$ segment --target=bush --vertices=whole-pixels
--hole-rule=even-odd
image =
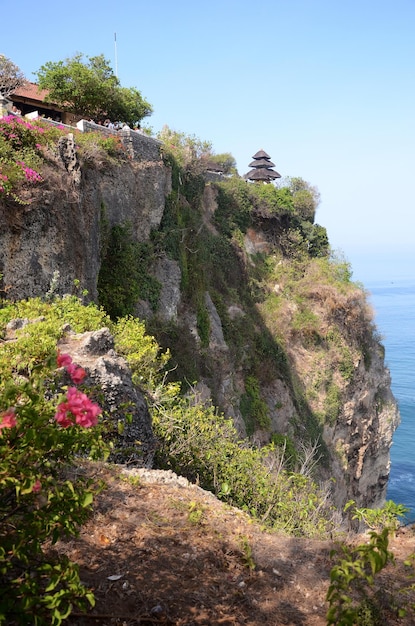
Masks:
[[[213,407],[195,404],[192,397],[178,399],[176,389],[175,394],[153,409],[153,427],[161,442],[156,454],[156,463],[159,468],[172,470],[216,494],[219,498],[246,511],[269,527],[299,536],[324,536],[331,528],[331,513],[325,503],[325,495],[309,477],[281,469],[280,456],[272,445],[260,449],[251,446],[239,439],[232,421],[216,414]]]
[[[23,185],[33,184],[43,181],[39,170],[43,161],[40,150],[45,143],[44,133],[45,129],[39,125],[33,124],[22,118],[14,116],[0,118],[0,196],[8,197],[20,204],[28,203],[19,197],[18,193]]]
[[[79,526],[88,518],[95,488],[77,472],[70,472],[76,458],[83,457],[98,458],[104,454],[105,448],[99,433],[94,427],[100,410],[77,386],[86,372],[72,363],[69,355],[59,355],[57,360],[52,356],[44,363],[32,368],[29,376],[10,377],[0,396],[0,625],[13,623],[58,626],[71,612],[74,605],[83,608],[94,603],[93,595],[80,581],[77,566],[66,559],[52,560],[44,548],[45,541],[56,542],[60,537],[77,535]],[[55,370],[57,366],[65,366],[73,382],[64,395],[57,395],[62,382]],[[50,372],[45,379],[44,371]]]
[[[242,395],[240,403],[240,409],[249,435],[253,434],[255,428],[270,430],[271,424],[268,407],[265,401],[260,396],[260,392],[259,381],[253,376],[247,376],[245,380],[245,394]]]
[[[332,569],[330,575],[330,584],[327,596],[329,607],[327,615],[327,624],[338,626],[352,626],[365,623],[370,625],[378,623],[378,610],[373,598],[372,590],[375,576],[390,562],[394,561],[393,555],[388,549],[389,540],[388,529],[384,529],[381,533],[371,532],[369,542],[358,546],[353,549],[343,545],[339,555],[338,562]],[[333,551],[332,556],[337,552]]]
[[[151,243],[140,243],[135,241],[129,224],[114,226],[110,232],[106,248],[103,252],[103,258],[98,279],[99,302],[113,319],[124,316],[131,315],[134,311],[139,299],[146,300],[150,305],[153,311],[157,310],[161,287],[161,283],[148,272],[152,257]]]
[[[50,302],[44,302],[39,297],[14,303],[3,302],[3,307],[0,311],[0,335],[4,333],[4,329],[9,322],[16,319],[21,320],[22,327],[15,331],[15,341],[0,342],[0,394],[4,388],[6,381],[18,375],[27,375],[36,367],[40,368],[39,375],[48,376],[48,369],[45,364],[55,352],[58,339],[62,337],[64,323],[69,324],[74,331],[79,333],[92,330],[111,325],[111,321],[104,311],[93,305],[84,306],[76,296],[67,296]]]
[[[133,382],[139,386],[149,391],[153,390],[155,386],[161,382],[161,376],[164,368],[170,358],[170,354],[168,350],[161,354],[159,346],[153,337],[146,334],[145,324],[136,318],[130,317],[126,317],[118,320],[114,330],[115,344],[116,350],[125,357],[132,372]]]
[[[409,509],[403,505],[397,504],[391,500],[386,501],[383,507],[374,509],[364,508],[357,508],[354,501],[350,500],[346,505],[344,510],[346,511],[351,508],[352,512],[351,519],[364,523],[371,531],[378,532],[382,532],[386,527],[392,534],[400,527],[400,519],[404,517],[409,511]]]
[[[21,192],[29,186],[40,183],[44,180],[42,170],[47,157],[47,150],[55,148],[60,138],[68,134],[68,129],[63,126],[54,126],[42,120],[30,121],[21,117],[11,115],[0,119],[0,199],[4,197],[20,204],[29,204],[30,200],[23,199]],[[104,136],[100,133],[82,133],[72,129],[75,135],[78,150],[84,161],[107,161],[112,158],[125,159],[125,150],[119,137],[115,136],[111,137]]]

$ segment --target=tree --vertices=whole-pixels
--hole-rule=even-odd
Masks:
[[[165,155],[174,158],[175,162],[182,168],[195,174],[201,173],[205,169],[206,161],[210,159],[212,152],[212,146],[211,142],[201,140],[194,135],[191,135],[171,129],[165,124],[156,137],[164,143],[164,151]]]
[[[0,55],[0,96],[6,98],[27,82],[25,77],[17,65],[16,65],[9,59],[3,55]]]
[[[39,87],[48,91],[47,101],[56,103],[61,109],[99,121],[103,121],[107,118],[113,121],[117,121],[133,125],[140,122],[142,118],[152,113],[152,107],[142,96],[136,88],[122,88],[108,61],[101,55],[84,59],[84,54],[78,54],[64,61],[48,62],[36,72]]]
[[[304,220],[314,223],[315,213],[320,201],[320,194],[317,188],[311,185],[300,177],[291,177],[289,180],[289,186],[293,196],[293,203],[296,213]]]
[[[237,174],[237,165],[235,159],[231,153],[222,153],[220,154],[214,154],[209,157],[209,161],[218,165],[222,167],[225,174]]]

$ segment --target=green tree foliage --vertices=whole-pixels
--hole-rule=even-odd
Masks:
[[[278,217],[282,228],[279,238],[279,244],[286,257],[296,258],[301,255],[305,255],[309,257],[326,257],[329,253],[329,243],[326,228],[314,223],[315,212],[319,201],[319,194],[316,188],[299,178],[286,179],[281,187],[270,184],[251,184],[240,178],[233,177],[219,184],[218,205],[218,210],[215,214],[215,221],[222,232],[231,236],[236,226],[246,233],[247,226],[254,225],[256,219]]]
[[[317,208],[320,202],[320,194],[317,188],[311,185],[300,177],[290,177],[287,182],[292,195],[294,209],[299,218],[306,221],[314,222],[315,214]]]
[[[231,153],[222,153],[220,154],[214,154],[210,156],[209,161],[212,163],[216,164],[222,168],[224,174],[237,174],[236,164],[236,160]]]
[[[394,561],[393,553],[388,550],[389,540],[389,531],[386,527],[381,533],[370,532],[370,539],[368,543],[361,544],[355,548],[341,547],[337,564],[332,568],[330,576],[330,584],[327,596],[329,607],[327,615],[327,624],[335,626],[353,626],[357,624],[373,624],[385,623],[379,621],[378,608],[374,600],[373,591],[375,576],[390,562]],[[367,621],[363,622],[363,615]]]
[[[177,166],[181,169],[191,171],[196,174],[204,170],[206,161],[211,158],[212,150],[212,145],[210,142],[201,140],[194,135],[190,135],[183,132],[176,131],[165,125],[157,135],[158,139],[164,143],[163,150],[166,160],[170,162],[174,161]]]
[[[81,53],[63,61],[49,62],[42,66],[37,73],[39,87],[48,90],[47,100],[56,103],[64,110],[99,121],[103,121],[107,118],[133,125],[152,113],[152,108],[137,89],[121,87],[118,79],[103,55],[85,58]]]
[[[10,59],[3,55],[0,55],[0,96],[7,98],[10,95],[20,87],[24,85],[27,81],[20,69]]]

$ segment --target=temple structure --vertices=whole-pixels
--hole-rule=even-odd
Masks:
[[[79,120],[79,116],[73,114],[62,110],[58,105],[48,102],[47,101],[48,90],[40,89],[37,84],[27,81],[24,85],[16,89],[9,97],[12,104],[11,112],[17,111],[24,116],[43,117],[67,124],[74,124]]]
[[[252,168],[248,173],[244,175],[244,179],[256,182],[263,182],[268,183],[276,179],[281,178],[280,174],[272,169],[276,165],[271,161],[271,157],[262,149],[251,158],[255,159],[248,166]]]

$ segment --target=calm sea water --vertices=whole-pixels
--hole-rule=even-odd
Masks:
[[[395,433],[391,450],[391,472],[387,498],[404,505],[411,509],[408,515],[409,521],[415,521],[415,279],[366,283],[365,286],[370,293],[370,300],[375,310],[377,327],[382,337],[386,352],[385,361],[391,373],[392,381],[392,390],[398,402],[401,416],[401,423]]]

